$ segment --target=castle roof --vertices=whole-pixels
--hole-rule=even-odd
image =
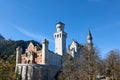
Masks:
[[[92,35],[90,30],[89,29],[87,39],[92,40]]]
[[[64,23],[60,21],[61,22],[56,23],[58,24],[65,25]]]

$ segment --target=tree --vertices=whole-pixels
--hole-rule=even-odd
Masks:
[[[62,68],[62,72],[60,72],[57,78],[57,80],[77,80],[79,79],[75,79],[78,77],[75,75],[75,69],[76,71],[75,64],[72,57],[70,55],[66,54],[65,54],[62,59],[63,59],[63,63],[62,66],[63,64]]]
[[[82,56],[81,54],[79,59],[78,62],[79,64],[80,62],[79,66],[80,64],[79,70],[78,74],[79,73],[81,72],[80,77],[82,73],[83,74],[84,74],[84,78],[83,79],[85,80],[95,80],[97,75],[97,66],[99,57],[98,57],[97,53],[98,53],[96,49],[94,48],[90,50],[85,46],[82,48]],[[82,77],[78,78],[81,79],[81,78]],[[85,78],[86,76],[86,79],[84,79]]]
[[[106,60],[107,60],[107,67],[110,72],[111,73],[107,76],[111,76],[113,80],[120,80],[120,52],[117,50],[111,50],[109,53],[109,54]]]
[[[95,80],[97,75],[97,65],[99,61],[99,57],[97,55],[97,50],[95,49],[91,50],[87,50],[89,49],[85,46],[80,50],[79,55],[80,56],[76,59],[69,55],[69,52],[68,54],[64,56],[63,61],[63,67],[62,71],[58,76],[57,80]]]
[[[0,65],[1,63],[0,68],[0,80],[14,80],[15,78],[15,60],[12,56],[8,58],[6,59],[8,60],[0,59]]]

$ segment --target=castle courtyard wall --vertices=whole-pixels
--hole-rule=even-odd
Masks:
[[[17,71],[17,73],[20,74],[21,78],[22,76],[22,80],[53,80],[53,79],[57,73],[60,69],[58,66],[46,65],[32,64],[18,64],[16,65]]]

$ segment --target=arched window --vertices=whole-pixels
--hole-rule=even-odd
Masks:
[[[59,38],[59,35],[57,35],[57,38]]]
[[[60,36],[61,38],[61,33]]]
[[[30,60],[28,60],[28,65],[30,62]]]

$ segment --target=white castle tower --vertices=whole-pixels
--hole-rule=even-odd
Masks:
[[[21,63],[21,59],[22,49],[21,47],[17,47],[16,50],[16,64]]]
[[[42,42],[42,57],[43,61],[42,59],[42,64],[46,64],[48,62],[47,59],[48,49],[48,45],[49,43],[45,38]]]
[[[19,64],[21,63],[21,57],[22,51],[23,51],[21,47],[17,47],[16,50],[16,65]],[[16,73],[17,71],[17,66],[16,66],[15,71]]]
[[[55,53],[56,53],[62,56],[65,52],[66,54],[66,42],[67,34],[68,33],[64,32],[64,28],[65,24],[61,22],[57,23],[56,26],[57,31],[58,32],[54,33],[55,43]]]

